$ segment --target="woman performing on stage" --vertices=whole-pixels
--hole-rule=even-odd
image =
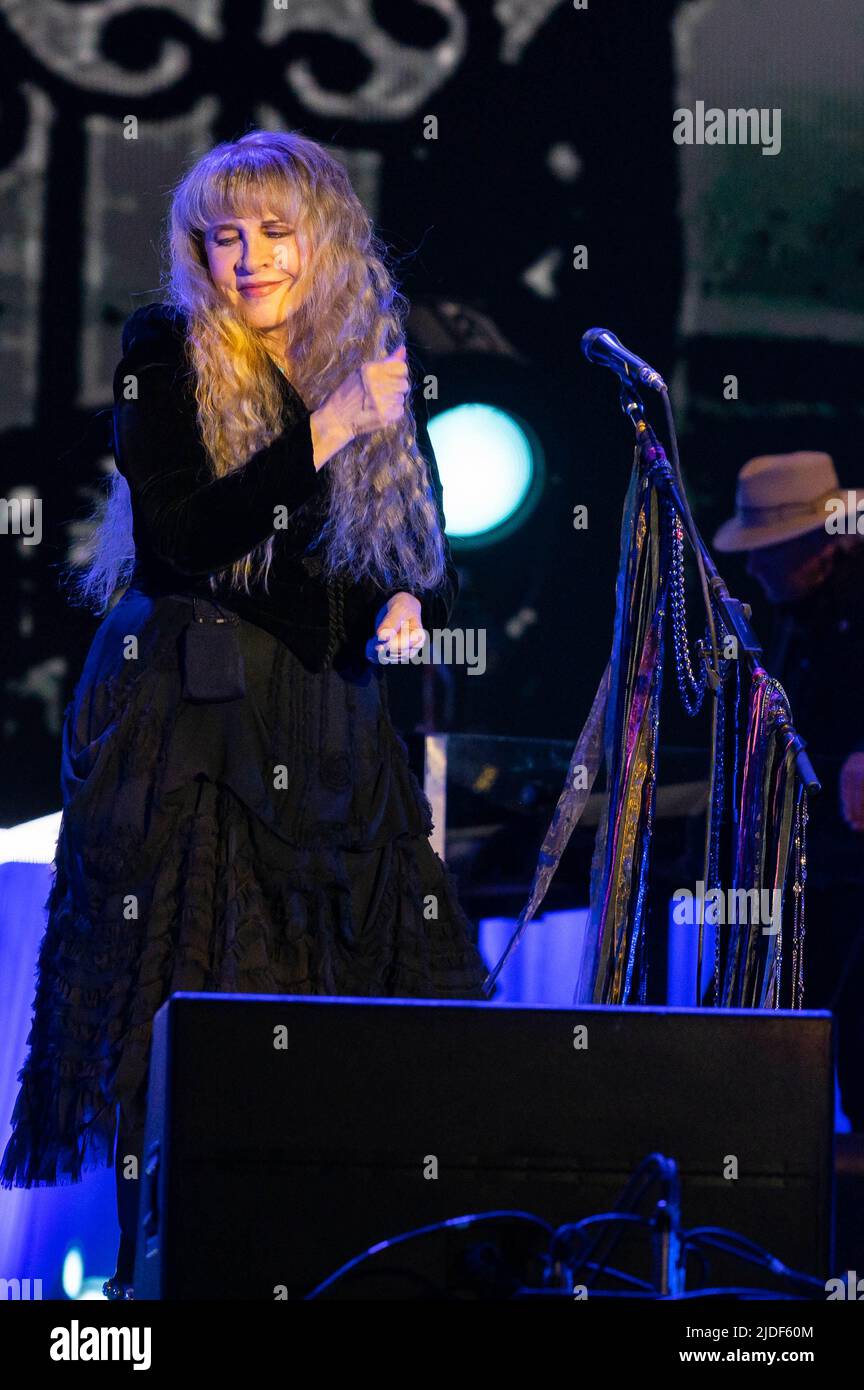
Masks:
[[[207,153],[178,184],[170,214],[170,273],[165,304],[138,309],[127,322],[114,383],[116,476],[80,595],[103,615],[63,724],[63,812],[27,1056],[0,1179],[6,1187],[71,1183],[96,1164],[115,1162],[121,1242],[108,1297],[132,1297],[136,1211],[152,1019],[175,991],[481,998],[484,968],[445,868],[429,844],[430,811],[388,715],[383,665],[418,650],[426,630],[446,625],[458,584],[444,533],[440,483],[424,426],[413,418],[403,326],[407,306],[385,266],[383,248],[341,165],[322,146],[295,134],[254,132]]]

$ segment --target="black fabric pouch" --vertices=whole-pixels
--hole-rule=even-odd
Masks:
[[[239,640],[240,619],[235,613],[224,610],[213,601],[194,598],[193,603],[193,618],[184,631],[182,649],[183,698],[193,702],[221,702],[241,698],[246,692],[244,663]],[[206,613],[208,607],[216,612]]]

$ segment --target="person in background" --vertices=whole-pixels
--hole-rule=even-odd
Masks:
[[[747,572],[757,579],[774,609],[774,630],[764,658],[767,670],[784,684],[798,731],[804,740],[823,789],[809,801],[805,966],[805,1007],[832,1009],[837,1019],[839,1077],[843,1106],[855,1131],[864,1133],[864,547],[858,528],[857,497],[864,511],[864,491],[841,489],[832,459],[826,453],[805,451],[752,458],[738,474],[735,517],[720,526],[713,543],[718,552],[747,552]]]

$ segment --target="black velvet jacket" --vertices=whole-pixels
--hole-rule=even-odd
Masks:
[[[123,327],[121,360],[114,374],[114,451],[118,469],[128,481],[131,494],[136,561],[131,583],[149,594],[182,593],[213,597],[207,578],[233,564],[274,533],[276,537],[267,591],[260,585],[251,593],[222,587],[219,602],[281,639],[310,670],[366,661],[365,645],[374,635],[376,614],[396,589],[383,590],[370,580],[325,580],[320,553],[308,550],[327,514],[330,475],[339,465],[338,453],[318,472],[314,466],[309,410],[292,385],[273,367],[284,389],[283,433],[230,474],[214,479],[197,425],[193,375],[185,354],[185,317],[158,303],[136,310]],[[426,630],[447,626],[459,583],[445,536],[447,563],[444,583],[434,592],[418,593]],[[415,399],[418,445],[425,458],[443,529],[442,490],[425,420],[425,402]],[[274,509],[280,506],[291,517],[287,527],[276,529]]]

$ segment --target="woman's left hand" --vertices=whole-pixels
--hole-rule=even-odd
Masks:
[[[401,592],[392,596],[376,616],[376,636],[367,643],[367,655],[369,660],[383,664],[406,662],[421,649],[426,639],[426,634],[422,625],[420,601],[412,594]]]

